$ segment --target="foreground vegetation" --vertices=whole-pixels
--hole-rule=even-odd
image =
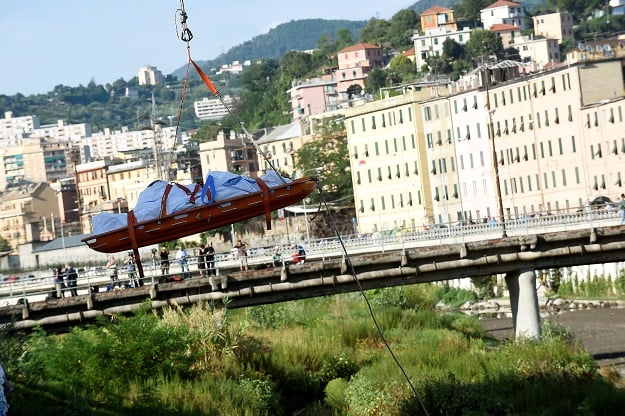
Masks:
[[[579,415],[619,414],[625,406],[625,394],[621,378],[605,369],[598,371],[591,356],[573,342],[568,329],[545,325],[542,342],[499,342],[487,335],[475,318],[458,313],[437,313],[433,307],[443,295],[450,300],[453,290],[432,285],[419,285],[368,292],[366,299],[357,293],[235,310],[204,304],[185,310],[171,308],[157,315],[146,307],[134,317],[103,320],[96,326],[61,335],[47,335],[39,330],[25,338],[5,331],[1,358],[16,390],[8,395],[11,415],[362,415],[558,414]]]

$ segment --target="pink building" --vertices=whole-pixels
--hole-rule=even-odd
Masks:
[[[291,89],[287,91],[290,95],[290,100],[293,117],[293,121],[301,120],[309,116],[336,109],[339,102],[339,97],[337,91],[337,83],[333,75],[324,75],[320,77],[303,81],[293,81]]]
[[[335,72],[337,83],[337,88],[339,93],[345,93],[350,86],[355,85],[359,85],[364,88],[366,75],[376,67],[380,67],[384,65],[384,59],[381,47],[364,43],[358,43],[358,44],[347,47],[337,53],[339,69]]]

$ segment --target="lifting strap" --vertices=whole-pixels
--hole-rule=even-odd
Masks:
[[[135,232],[135,228],[137,224],[136,217],[132,209],[127,215],[128,221],[128,232],[133,253],[134,253],[135,264],[139,273],[139,277],[141,280],[144,276],[142,265],[140,258],[136,236]]]
[[[269,195],[270,191],[266,183],[261,179],[257,177],[256,181],[260,188],[263,196],[263,201],[264,205],[265,215],[267,230],[271,230],[271,211]]]
[[[192,191],[186,187],[178,183],[169,182],[166,187],[163,196],[161,200],[161,207],[159,221],[164,217],[168,215],[166,211],[167,205],[167,199],[171,189],[175,186],[180,189],[184,192],[189,196],[189,201],[191,204],[195,204],[195,195],[202,189],[201,185],[196,183]]]

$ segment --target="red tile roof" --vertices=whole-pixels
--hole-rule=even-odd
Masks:
[[[490,28],[489,30],[493,32],[512,31],[518,31],[521,29],[517,26],[508,24],[501,24],[497,23],[499,24],[493,24]]]
[[[366,43],[359,43],[345,48],[338,52],[340,53],[344,53],[349,52],[366,49],[379,49],[379,47],[378,46]]]
[[[441,13],[452,11],[452,10],[445,7],[435,5],[423,11],[420,15],[427,15]]]
[[[507,7],[522,7],[522,5],[518,3],[512,1],[504,0],[499,0],[494,3],[488,6],[484,9],[483,10],[494,8]]]
[[[410,49],[404,52],[403,51],[403,55],[408,57],[409,56],[415,56],[415,49],[414,47]]]

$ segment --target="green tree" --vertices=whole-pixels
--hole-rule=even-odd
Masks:
[[[374,68],[368,75],[368,76],[365,80],[365,91],[371,94],[375,95],[382,88],[386,86],[387,75],[385,70],[378,68]]]
[[[347,29],[339,29],[336,33],[336,49],[339,50],[351,45],[354,43],[351,32]]]
[[[486,63],[492,54],[500,58],[503,54],[503,44],[500,36],[496,33],[485,30],[474,30],[471,35],[471,37],[467,43],[465,49],[469,59],[471,59],[477,64]]]
[[[413,10],[409,9],[403,9],[392,16],[387,32],[388,39],[392,47],[399,51],[410,49],[413,45],[412,37],[416,28],[418,30],[419,22],[419,18]]]
[[[360,33],[360,37],[361,41],[367,43],[375,45],[382,45],[388,41],[387,34],[390,24],[387,20],[381,19],[371,18],[367,23]]]
[[[356,96],[360,96],[360,95],[362,91],[362,87],[358,84],[352,84],[346,90],[348,97],[349,100],[353,99]]]
[[[349,169],[349,159],[347,145],[347,136],[343,121],[327,121],[321,126],[319,134],[313,141],[307,143],[297,151],[298,170],[302,172],[311,172],[320,167],[325,168],[320,176],[321,181],[320,185],[326,201],[342,200],[353,196],[353,191]],[[313,192],[311,199],[317,202],[319,195]]]
[[[476,27],[480,19],[480,11],[488,6],[494,2],[491,0],[463,0],[459,3],[453,6],[455,13],[455,18],[458,20],[463,20],[473,22]]]
[[[0,252],[2,252],[11,251],[12,249],[8,241],[8,240],[3,237],[0,236]]]
[[[408,82],[414,79],[418,72],[415,65],[413,61],[407,57],[403,55],[398,55],[391,60],[390,65],[390,70],[400,75],[403,82]]]
[[[303,77],[309,74],[313,71],[312,58],[310,54],[308,53],[297,51],[289,51],[280,59],[280,66],[281,76],[285,76],[292,79]]]

